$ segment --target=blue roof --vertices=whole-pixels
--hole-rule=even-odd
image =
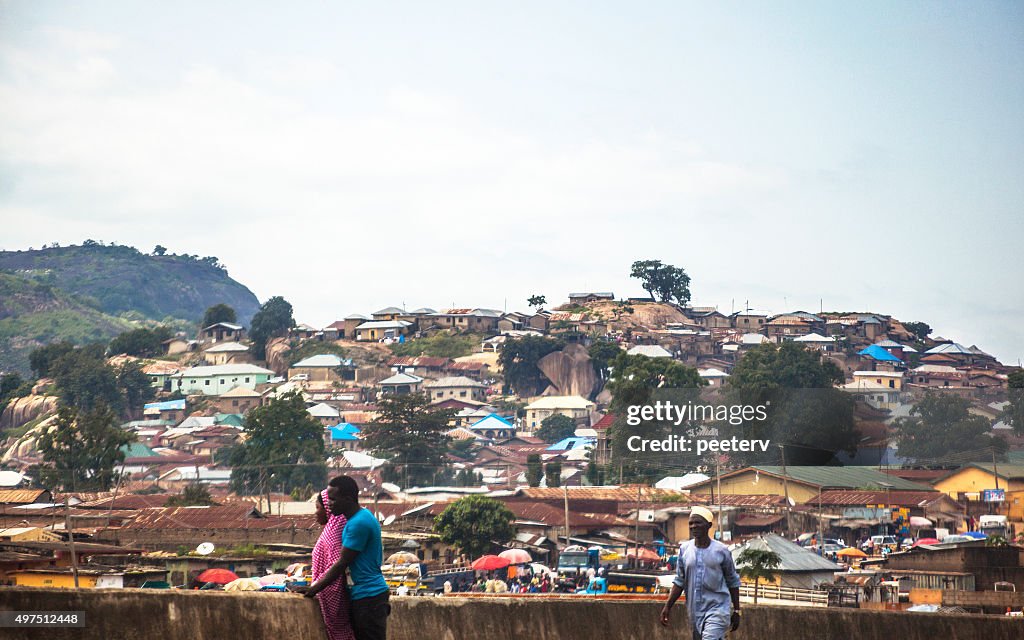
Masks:
[[[511,429],[515,429],[514,425],[502,417],[492,413],[471,425],[471,429],[500,429],[504,428]]]
[[[550,446],[545,450],[550,451],[566,451],[584,447],[595,443],[596,439],[589,437],[570,436]]]
[[[144,410],[149,409],[156,409],[160,411],[179,410],[185,410],[186,406],[186,399],[180,399],[176,400],[171,400],[162,402],[144,403]]]
[[[330,432],[332,441],[354,441],[359,439],[356,434],[360,433],[360,429],[351,423],[339,423],[338,425],[331,427]]]
[[[878,361],[901,362],[903,361],[878,345],[872,345],[859,352],[859,355],[864,355]]]

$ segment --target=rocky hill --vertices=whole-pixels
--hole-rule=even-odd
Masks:
[[[259,301],[248,288],[230,278],[216,258],[169,254],[148,255],[128,246],[106,246],[88,241],[81,246],[55,247],[36,250],[0,252],[0,370],[28,371],[28,354],[37,346],[64,339],[77,343],[104,341],[142,322],[198,322],[207,308],[217,303],[226,303],[235,309],[241,322],[247,325],[259,307]]]

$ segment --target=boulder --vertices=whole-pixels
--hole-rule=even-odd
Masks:
[[[588,398],[598,384],[598,380],[586,348],[576,343],[567,346],[561,351],[549,354],[538,361],[538,367],[543,374],[550,382],[551,386],[544,394],[548,395],[575,395]]]

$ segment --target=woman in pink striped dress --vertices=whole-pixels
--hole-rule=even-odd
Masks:
[[[312,573],[314,582],[341,558],[342,532],[347,522],[345,515],[332,515],[327,507],[327,491],[323,490],[316,498],[316,512],[317,520],[323,527],[312,553]],[[316,596],[319,601],[329,640],[355,640],[349,617],[349,600],[345,578],[334,581]]]

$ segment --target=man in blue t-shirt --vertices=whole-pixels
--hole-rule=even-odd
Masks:
[[[342,534],[342,557],[305,593],[306,597],[313,597],[348,571],[351,603],[351,623],[357,640],[385,640],[387,618],[390,612],[389,589],[381,571],[382,553],[381,529],[376,517],[358,504],[358,486],[352,477],[342,475],[331,479],[328,488],[328,507],[333,514],[346,516],[347,522]]]

